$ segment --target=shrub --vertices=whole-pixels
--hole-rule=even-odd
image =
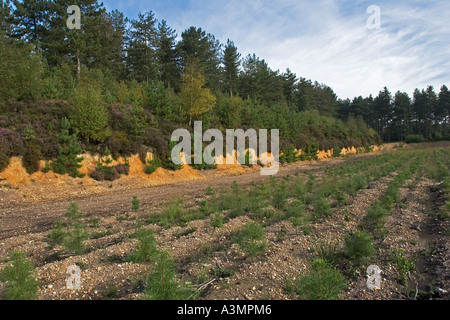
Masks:
[[[129,260],[136,263],[148,263],[155,262],[158,254],[156,243],[156,239],[153,230],[149,229],[139,229],[136,233],[135,237],[137,238],[138,242],[137,247],[135,252],[131,254]]]
[[[220,228],[223,226],[223,218],[221,214],[220,213],[216,213],[211,217],[210,222],[210,224],[213,229],[213,233],[215,230],[215,229]]]
[[[63,246],[66,251],[77,255],[85,253],[84,241],[88,239],[89,234],[82,222],[76,221],[84,215],[79,208],[78,204],[76,202],[72,202],[69,206],[65,214],[66,217],[70,219],[70,221],[64,227],[61,221],[56,221],[56,226],[47,236],[49,241],[49,245],[52,247],[57,244]]]
[[[314,140],[309,141],[303,151],[302,154],[305,160],[317,160],[318,158],[319,146],[316,140],[312,139]]]
[[[10,257],[11,264],[4,267],[0,274],[0,280],[5,283],[5,298],[8,300],[33,300],[38,298],[38,283],[33,275],[34,267],[31,262],[28,261],[23,253],[14,250]]]
[[[29,174],[33,174],[39,170],[39,165],[41,158],[41,152],[39,147],[35,144],[31,143],[27,143],[26,146],[26,150],[23,156],[23,158],[22,162],[24,167]]]
[[[84,216],[83,212],[80,210],[79,205],[75,202],[71,202],[65,214],[65,216],[69,218],[71,220],[76,220]]]
[[[273,195],[273,206],[277,209],[283,210],[286,207],[287,199],[289,195],[287,190],[287,186],[285,181],[283,180],[276,188]]]
[[[221,193],[219,201],[219,210],[230,210],[230,217],[235,218],[242,215],[245,210],[245,198],[243,194],[242,190],[236,181],[234,180],[230,191],[226,193]]]
[[[375,254],[375,249],[373,245],[373,239],[368,233],[364,232],[356,231],[357,232],[348,234],[345,238],[345,251],[347,256],[354,261],[359,265]]]
[[[406,143],[410,144],[411,143],[421,143],[425,141],[425,137],[424,139],[423,135],[407,135],[406,138]]]
[[[25,150],[23,141],[21,135],[15,131],[4,128],[0,128],[0,146],[2,146],[3,152],[7,157],[21,156],[24,154]]]
[[[191,158],[191,167],[197,170],[212,170],[217,169],[217,165],[216,163],[212,164],[207,164],[205,161],[205,157],[202,156],[201,161],[202,160],[203,161],[199,164],[195,164],[195,155],[192,155]],[[202,154],[203,156],[204,151],[204,147],[202,144]],[[247,159],[248,154],[247,152],[245,163],[248,164]]]
[[[396,265],[398,273],[399,273],[401,282],[406,285],[408,280],[408,273],[413,270],[415,269],[415,267],[414,263],[405,258],[402,249],[397,249],[392,251],[392,262]]]
[[[140,206],[140,202],[136,195],[134,195],[132,201],[132,210],[135,212],[139,210]]]
[[[329,237],[327,237],[320,239],[320,240],[314,248],[317,253],[319,258],[322,259],[331,265],[335,265],[337,263],[340,256],[340,253],[338,249],[338,243],[336,240]]]
[[[297,200],[294,200],[289,206],[287,210],[285,211],[284,215],[284,219],[286,219],[286,220],[291,218],[294,217],[304,216],[305,213],[304,208],[304,207],[301,201]]]
[[[210,186],[209,185],[206,189],[205,194],[208,196],[213,196],[215,193],[212,187]]]
[[[176,142],[174,141],[169,141],[169,151],[168,151],[163,159],[162,163],[162,167],[165,169],[173,171],[181,170],[183,167],[183,163],[179,164],[175,164],[172,159],[171,156],[172,149],[176,146]]]
[[[71,228],[67,232],[61,245],[68,251],[73,253],[77,255],[83,254],[85,252],[85,248],[84,241],[88,239],[89,234],[84,225],[80,222],[76,222],[71,224]]]
[[[301,299],[310,300],[337,300],[346,288],[347,286],[347,282],[344,276],[337,270],[332,267],[323,259],[316,259],[312,265],[312,270],[298,279],[295,284],[295,291]]]
[[[368,209],[368,216],[369,223],[376,237],[381,237],[386,233],[385,226],[384,226],[388,215],[388,211],[386,209],[381,203],[382,202],[378,201]]]
[[[77,139],[75,134],[70,135],[69,131],[71,127],[69,120],[66,118],[62,118],[61,123],[61,131],[58,137],[59,147],[57,159],[52,163],[54,172],[60,174],[64,174],[68,173],[71,177],[80,177],[81,175],[78,170],[81,166],[80,162],[84,159],[78,156],[82,151],[81,147]]]
[[[56,245],[62,245],[63,242],[66,235],[66,233],[63,229],[63,226],[61,221],[57,221],[54,229],[50,231],[50,232],[47,236],[47,240],[48,240],[50,247],[54,247]]]
[[[147,279],[148,287],[145,291],[145,300],[186,300],[192,297],[195,291],[191,287],[182,285],[177,281],[177,274],[174,262],[167,251],[161,251],[157,258],[157,263],[153,271]]]
[[[281,152],[281,156],[280,154],[279,161],[282,163],[292,163],[298,161],[299,157],[298,159],[297,153],[294,146],[292,145],[287,145]]]
[[[95,170],[90,173],[89,176],[94,179],[98,181],[113,181],[118,179],[119,175],[115,167],[100,166],[95,168]]]
[[[110,137],[106,141],[106,146],[111,150],[112,154],[126,155],[130,155],[138,153],[140,147],[138,142],[130,140],[125,132],[121,131],[114,131]]]
[[[111,166],[112,161],[111,156],[111,152],[108,147],[106,147],[104,153],[104,157],[98,161],[98,165],[93,172],[90,173],[90,177],[98,181],[113,181],[119,178],[119,174],[117,171],[116,167]]]
[[[85,86],[83,86],[76,89],[73,99],[74,107],[72,110],[71,121],[82,137],[89,143],[91,140],[101,142],[103,142],[112,134],[107,126],[108,122],[108,111],[105,105],[102,104],[101,99],[101,94],[99,90]]]
[[[331,206],[329,202],[324,198],[320,198],[315,201],[314,208],[314,210],[312,214],[312,218],[315,220],[324,218],[331,215]]]
[[[130,166],[125,164],[119,164],[115,166],[115,170],[120,176],[120,174],[129,175],[130,170]]]
[[[168,203],[162,212],[162,213],[151,218],[154,222],[158,222],[162,226],[168,228],[172,226],[177,224],[181,224],[185,222],[186,214],[185,210],[183,206],[183,202],[181,198],[176,200]]]
[[[10,157],[4,153],[3,149],[0,145],[0,172],[1,172],[9,166],[10,161]]]
[[[264,229],[257,223],[249,222],[242,229],[235,232],[231,237],[231,241],[238,244],[244,252],[248,257],[252,257],[263,254],[266,249],[266,245]]]
[[[158,169],[156,168],[162,167],[162,160],[156,155],[154,155],[153,159],[148,161],[144,168],[144,172],[147,174],[151,174],[155,172]]]
[[[336,157],[340,157],[342,154],[342,150],[339,146],[335,146],[333,149],[333,156]]]

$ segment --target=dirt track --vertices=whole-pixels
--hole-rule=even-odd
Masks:
[[[76,201],[84,212],[89,216],[105,217],[113,212],[130,210],[131,199],[135,194],[140,200],[142,208],[149,209],[169,200],[181,197],[187,200],[203,197],[206,189],[209,185],[217,190],[229,188],[234,180],[238,181],[240,186],[246,186],[253,182],[267,181],[269,177],[260,175],[259,168],[251,173],[239,175],[224,175],[218,176],[211,172],[204,173],[205,179],[201,180],[182,182],[146,188],[139,188],[104,194],[56,199],[52,201],[45,201],[34,203],[30,203],[23,200],[17,202],[16,190],[8,190],[4,196],[0,210],[0,240],[23,234],[43,232],[50,230],[56,220],[62,217],[72,201]],[[349,159],[335,159],[324,162],[299,163],[281,166],[277,176],[281,176],[298,172],[308,172],[320,169],[324,167],[337,165],[345,161],[353,161],[366,157],[371,157],[379,153],[354,156]]]

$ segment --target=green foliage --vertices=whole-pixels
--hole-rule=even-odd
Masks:
[[[331,206],[329,202],[324,198],[320,198],[316,200],[314,204],[314,208],[312,214],[312,218],[315,220],[322,219],[328,216],[331,216],[332,212],[331,211]]]
[[[302,154],[301,152],[300,158],[302,161],[309,160],[317,160],[318,158],[319,146],[318,142],[314,139],[306,143],[305,147],[302,150]]]
[[[129,260],[136,263],[149,263],[156,262],[158,257],[158,253],[155,235],[153,229],[140,229],[136,231],[135,236],[138,241],[137,247],[135,252],[130,255]]]
[[[67,251],[79,255],[84,254],[86,250],[84,243],[84,241],[88,239],[89,235],[88,231],[87,231],[85,226],[80,222],[72,222],[69,229],[66,233],[62,245]]]
[[[2,58],[0,62],[0,99],[28,99],[35,100],[41,97],[43,89],[43,78],[44,69],[40,55],[33,52],[32,46],[9,41],[3,37],[0,37],[0,55]]]
[[[273,193],[273,200],[272,202],[274,207],[281,210],[285,209],[287,202],[288,197],[289,195],[286,182],[283,179],[276,188]]]
[[[386,234],[386,231],[384,226],[388,215],[388,213],[387,209],[383,206],[379,200],[375,204],[370,207],[368,212],[368,216],[367,216],[371,227],[376,237],[380,238]]]
[[[192,297],[195,292],[192,287],[181,284],[177,278],[177,274],[173,259],[172,259],[167,251],[161,251],[156,259],[157,263],[154,269],[147,279],[148,287],[145,291],[145,295],[144,299],[149,300],[186,300]]]
[[[237,231],[231,235],[231,241],[238,244],[245,253],[247,257],[253,257],[264,254],[266,250],[267,246],[265,238],[265,233],[263,227],[257,223],[249,222],[242,229]]]
[[[113,161],[111,157],[111,153],[108,147],[106,145],[104,153],[104,156],[98,160],[96,169],[90,173],[90,177],[98,181],[113,181],[119,178],[119,174],[116,167],[111,165]]]
[[[230,210],[230,218],[234,218],[242,215],[246,209],[246,199],[244,195],[242,190],[236,181],[234,180],[230,191],[225,193],[220,194],[219,201],[219,210]]]
[[[74,91],[73,102],[74,106],[72,110],[70,119],[73,126],[87,142],[91,141],[104,142],[111,134],[110,130],[108,127],[108,110],[101,100],[101,93],[97,90],[93,88],[79,87]]]
[[[421,135],[408,135],[406,138],[406,143],[410,143],[408,144],[415,143],[420,143],[425,141],[425,138]]]
[[[214,214],[213,214],[210,220],[210,224],[213,230],[214,233],[215,229],[221,228],[223,225],[224,220],[221,214],[220,213],[216,213]]]
[[[113,181],[119,178],[119,175],[115,167],[102,165],[97,167],[96,166],[95,170],[90,173],[89,176],[94,179],[98,181]]]
[[[55,228],[51,230],[49,234],[47,235],[47,239],[50,246],[50,247],[54,247],[58,244],[62,244],[67,233],[63,230],[63,226],[61,221],[56,221],[55,226]]]
[[[77,255],[84,254],[86,250],[85,248],[84,241],[88,239],[89,234],[85,226],[79,219],[84,215],[79,208],[78,204],[76,202],[72,202],[69,206],[65,214],[65,216],[70,220],[65,224],[57,220],[55,228],[46,236],[51,247],[58,245],[62,246],[66,251]]]
[[[58,137],[59,147],[57,160],[52,163],[54,172],[60,174],[64,174],[68,173],[71,177],[80,177],[81,175],[78,170],[81,166],[80,162],[84,159],[78,156],[82,151],[82,150],[78,141],[75,133],[70,135],[69,131],[71,127],[69,120],[66,118],[62,118],[61,123],[61,131]]]
[[[341,157],[342,153],[342,149],[338,146],[335,146],[333,149],[333,156],[336,157]]]
[[[14,251],[10,256],[10,264],[7,264],[0,273],[0,281],[5,282],[5,298],[8,300],[34,300],[38,298],[38,283],[34,276],[34,267],[30,261],[26,258],[24,254],[18,251]]]
[[[23,140],[24,140],[25,152],[23,156],[22,162],[24,167],[29,174],[33,174],[39,170],[39,163],[41,159],[41,151],[39,145],[37,144],[36,137],[33,127],[31,125],[27,125],[22,134]]]
[[[194,155],[192,155],[192,163],[191,165],[194,169],[199,170],[213,170],[217,168],[217,164],[208,164],[205,162],[205,158],[202,156],[202,163],[200,164],[195,164],[194,161]],[[202,153],[203,155],[204,150],[204,146],[202,144]]]
[[[179,164],[175,164],[172,159],[171,156],[172,149],[176,146],[176,142],[174,141],[169,141],[168,146],[169,144],[169,150],[162,162],[162,167],[165,169],[173,171],[181,170],[183,167],[184,166],[183,163]]]
[[[128,133],[135,139],[140,138],[144,134],[147,124],[147,120],[148,120],[143,108],[136,105],[132,105],[130,106],[126,106],[124,110],[124,118],[126,125]]]
[[[363,231],[355,231],[357,232],[348,234],[345,238],[345,252],[348,258],[349,258],[353,261],[358,265],[365,262],[375,254],[375,249],[373,245],[373,240],[371,236],[367,233]]]
[[[398,273],[399,273],[401,282],[405,285],[407,284],[409,272],[415,269],[415,264],[411,261],[404,257],[404,253],[402,249],[397,249],[392,251],[392,262],[396,265]]]
[[[299,157],[297,156],[297,152],[294,146],[293,145],[289,145],[282,150],[281,149],[281,154],[279,159],[281,163],[292,163],[298,161]]]
[[[24,167],[29,174],[33,174],[39,170],[39,164],[41,157],[41,153],[39,147],[36,145],[28,145],[23,157],[23,161],[22,162]]]
[[[139,210],[140,206],[140,202],[137,196],[135,195],[134,194],[132,201],[132,210],[135,212]]]
[[[300,299],[309,300],[337,300],[347,287],[347,282],[344,276],[337,270],[332,267],[323,259],[316,259],[312,265],[312,270],[296,280],[294,287],[295,292],[299,297]]]
[[[212,187],[210,186],[209,185],[206,189],[205,194],[208,196],[213,196],[215,193]]]
[[[190,118],[189,124],[191,124],[191,118],[200,116],[215,106],[216,102],[216,97],[211,93],[210,89],[204,87],[205,85],[205,77],[198,65],[192,64],[187,66],[183,75],[183,82],[182,82],[180,95],[183,107],[185,112]]]
[[[71,202],[65,214],[66,218],[67,217],[71,220],[75,220],[79,219],[84,216],[83,212],[80,209],[78,203],[74,202]]]
[[[338,249],[338,243],[336,240],[329,237],[324,237],[326,238],[321,238],[314,248],[315,252],[317,253],[319,258],[325,261],[331,266],[337,264],[340,257],[340,253]]]
[[[151,160],[148,160],[148,161],[144,168],[144,172],[147,174],[155,173],[154,172],[158,169],[156,168],[162,167],[162,160],[156,155],[153,156],[155,157]]]
[[[160,214],[155,214],[150,217],[151,222],[157,223],[163,227],[168,228],[174,225],[184,224],[186,216],[186,212],[184,208],[182,199],[176,199],[176,200],[169,202]]]

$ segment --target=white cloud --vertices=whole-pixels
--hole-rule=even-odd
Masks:
[[[224,44],[228,38],[234,41],[243,56],[254,53],[267,61],[272,69],[283,71],[288,67],[298,76],[330,85],[339,97],[344,98],[371,94],[376,95],[385,85],[393,92],[400,90],[412,94],[414,89],[432,85],[438,90],[443,83],[450,85],[450,30],[447,25],[450,14],[450,2],[433,0],[425,2],[417,1],[380,1],[373,3],[368,1],[326,0],[311,1],[285,0],[272,1],[264,0],[240,1],[236,0],[218,1],[193,0],[184,4],[182,10],[175,4],[180,1],[167,1],[135,2],[143,9],[156,11],[158,19],[165,19],[179,34],[190,26],[195,26],[213,34]],[[372,3],[381,6],[381,30],[368,30],[365,23],[370,16],[365,11]],[[134,1],[129,0],[128,6],[133,5]]]

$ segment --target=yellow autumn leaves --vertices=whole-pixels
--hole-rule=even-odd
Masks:
[[[189,115],[189,124],[191,125],[193,117],[197,117],[212,109],[216,103],[216,97],[211,93],[210,89],[204,87],[206,81],[205,76],[199,67],[195,63],[187,66],[184,74],[183,75],[183,80],[180,95],[182,101],[182,105],[187,115]]]

